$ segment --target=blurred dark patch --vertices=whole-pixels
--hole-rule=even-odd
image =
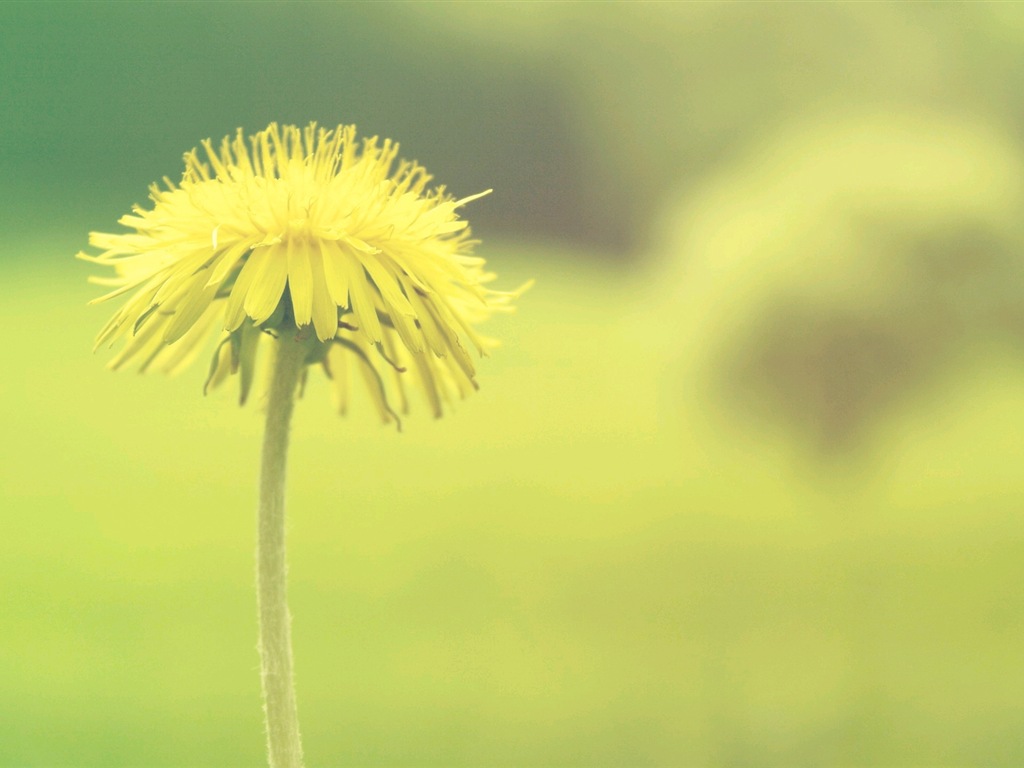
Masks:
[[[850,452],[862,445],[879,419],[926,387],[967,343],[1000,336],[1024,346],[1024,274],[1012,239],[980,223],[968,222],[958,225],[938,224],[934,230],[913,233],[901,227],[870,225],[870,239],[877,243],[882,254],[865,254],[865,260],[894,259],[906,267],[898,284],[881,289],[891,298],[871,306],[827,304],[808,295],[771,298],[750,334],[728,353],[720,374],[724,391],[744,409],[799,434],[818,453],[827,456]]]
[[[769,309],[754,333],[737,349],[724,373],[726,391],[743,403],[805,437],[819,453],[831,453],[846,450],[860,441],[870,423],[920,384],[935,367],[942,340],[939,336],[914,331],[898,317],[859,315],[856,311],[816,306],[810,303],[783,302]]]

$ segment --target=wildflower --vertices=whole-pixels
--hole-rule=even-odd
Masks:
[[[257,576],[261,677],[270,768],[301,768],[303,761],[293,680],[290,617],[286,594],[285,529],[285,473],[289,428],[296,393],[310,365],[320,364],[335,383],[339,406],[346,409],[350,368],[361,374],[383,419],[399,421],[387,393],[397,391],[402,411],[407,405],[405,387],[409,378],[423,393],[436,416],[441,414],[442,402],[475,389],[473,361],[460,340],[465,337],[482,355],[493,342],[475,332],[473,324],[509,306],[519,292],[496,292],[485,287],[493,277],[471,252],[474,241],[456,209],[481,195],[453,200],[442,187],[427,191],[431,177],[416,163],[402,162],[392,171],[399,146],[372,138],[356,145],[354,126],[322,129],[271,126],[245,141],[241,131],[215,149],[205,141],[206,162],[190,151],[181,183],[151,186],[152,209],[135,208],[119,220],[131,233],[91,233],[90,244],[102,253],[78,257],[115,269],[114,277],[94,279],[115,289],[96,301],[132,294],[101,331],[96,345],[125,343],[110,365],[117,369],[128,362],[173,372],[189,363],[216,325],[225,333],[214,353],[206,386],[214,386],[237,371],[244,403],[251,387],[260,346],[269,346],[274,355],[270,370],[259,485]]]
[[[150,186],[151,209],[136,207],[119,221],[130,233],[90,233],[89,243],[100,255],[78,254],[80,259],[115,268],[115,275],[92,280],[114,289],[93,303],[131,294],[97,336],[96,347],[125,342],[109,365],[115,369],[129,363],[174,373],[191,362],[215,327],[225,332],[211,362],[207,386],[215,386],[234,373],[239,373],[242,403],[250,392],[259,351],[269,335],[292,333],[307,343],[304,366],[319,364],[332,380],[339,410],[347,410],[350,377],[363,379],[383,421],[398,420],[391,399],[405,412],[409,385],[421,391],[434,415],[441,416],[443,403],[476,389],[474,365],[463,339],[483,355],[494,343],[473,328],[496,311],[508,311],[519,292],[498,292],[485,287],[494,277],[472,253],[475,242],[457,209],[488,192],[455,200],[441,187],[427,190],[432,177],[415,162],[396,162],[398,144],[369,137],[357,145],[354,125],[332,129],[272,125],[246,140],[241,130],[215,148],[204,140],[205,160],[194,150],[186,154],[183,180]]]

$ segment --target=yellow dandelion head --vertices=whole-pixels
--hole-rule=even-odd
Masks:
[[[397,397],[398,410],[407,409],[406,386],[421,390],[435,415],[441,415],[442,403],[476,388],[474,365],[461,340],[466,339],[481,355],[495,343],[473,329],[495,311],[507,311],[520,291],[500,292],[485,287],[495,277],[484,270],[484,260],[472,255],[473,240],[457,209],[488,192],[457,200],[445,194],[444,187],[427,189],[431,178],[417,163],[397,160],[398,144],[374,137],[357,144],[354,125],[331,130],[272,125],[247,139],[240,129],[216,148],[204,140],[205,160],[194,150],[186,154],[182,182],[150,186],[151,209],[136,206],[118,221],[129,233],[90,233],[89,243],[99,254],[78,253],[79,258],[113,268],[115,275],[91,279],[114,289],[92,303],[131,295],[99,333],[96,346],[125,342],[110,364],[114,369],[130,362],[171,372],[188,365],[216,325],[225,333],[212,359],[207,386],[215,386],[233,373],[239,373],[243,403],[252,385],[258,351],[267,334],[291,333],[308,340],[307,364],[320,364],[333,382],[340,411],[347,409],[349,376],[363,379],[384,421],[398,420],[390,398]]]

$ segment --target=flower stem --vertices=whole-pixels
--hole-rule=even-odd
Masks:
[[[293,680],[290,622],[286,591],[285,501],[285,475],[289,428],[296,388],[305,359],[307,346],[284,330],[274,346],[276,355],[270,385],[263,445],[259,492],[257,578],[261,675],[270,768],[302,768],[302,753]]]

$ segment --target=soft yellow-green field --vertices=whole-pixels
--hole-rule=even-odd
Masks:
[[[491,324],[506,345],[481,366],[481,392],[440,422],[415,411],[401,434],[378,425],[368,406],[336,418],[323,382],[314,374],[294,426],[289,483],[291,589],[300,711],[309,766],[1017,765],[1024,761],[1024,706],[1021,436],[1024,432],[1024,365],[999,348],[974,348],[961,367],[888,419],[858,457],[833,464],[808,458],[780,432],[749,428],[708,399],[685,402],[686,354],[672,352],[675,313],[647,287],[665,279],[653,270],[595,265],[583,257],[507,247],[483,249],[507,287],[536,276],[516,315]],[[175,379],[108,372],[88,350],[110,307],[86,308],[88,266],[52,258],[76,247],[69,236],[16,244],[39,259],[9,266],[0,322],[7,331],[0,382],[0,766],[257,766],[264,762],[253,591],[254,489],[260,422],[259,403],[238,409],[231,388],[202,398],[203,363]]]

